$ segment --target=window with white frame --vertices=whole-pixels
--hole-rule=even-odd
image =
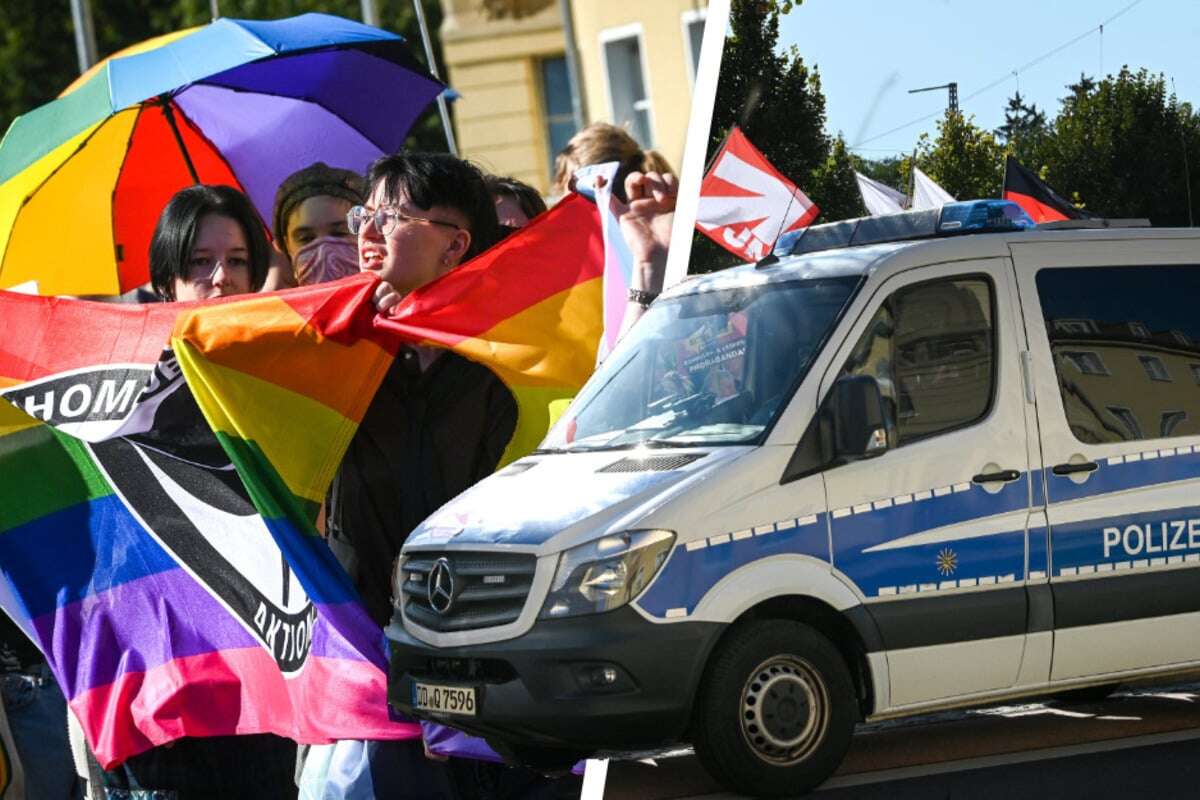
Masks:
[[[1145,355],[1139,355],[1138,359],[1150,379],[1156,381],[1172,382],[1172,379],[1165,365],[1161,359],[1155,356]]]
[[[1106,367],[1099,353],[1091,351],[1063,351],[1062,356],[1083,375],[1110,375],[1109,371]]]
[[[643,148],[654,147],[651,104],[648,94],[642,52],[642,31],[640,25],[635,25],[601,31],[601,38],[606,80],[612,123],[627,130]]]
[[[1089,319],[1054,319],[1053,324],[1056,331],[1060,333],[1073,334],[1088,334],[1095,333],[1097,329],[1094,321]]]
[[[693,85],[698,70],[707,9],[691,9],[684,12],[681,17],[688,74]]]

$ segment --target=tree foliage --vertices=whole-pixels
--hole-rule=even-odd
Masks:
[[[1040,167],[1042,160],[1042,152],[1050,132],[1050,126],[1044,112],[1037,107],[1036,103],[1027,103],[1018,91],[1008,99],[1005,111],[1005,124],[996,129],[995,134],[999,141],[1005,145],[1006,151],[1027,167],[1036,170]]]
[[[817,71],[809,69],[794,48],[784,53],[776,53],[782,4],[763,0],[733,0],[717,89],[708,148],[708,161],[713,157],[734,125],[738,125],[749,139],[781,173],[808,191],[813,173],[825,164],[831,146],[825,132],[825,102]],[[706,271],[736,263],[739,259],[697,234],[692,251],[690,271]],[[822,198],[809,194],[821,206]]]
[[[833,142],[828,156],[823,164],[813,173],[811,194],[813,198],[820,198],[818,203],[821,209],[821,214],[817,222],[825,222],[863,216],[867,213],[862,201],[854,174],[855,164],[843,138],[839,135]]]
[[[1189,105],[1168,92],[1163,75],[1152,76],[1144,69],[1134,72],[1127,68],[1098,82],[1085,77],[1070,87],[1046,147],[1046,180],[1066,193],[1084,201],[1088,209],[1109,217],[1146,217],[1157,225],[1188,225],[1188,177],[1190,172],[1192,197],[1200,199],[1200,183],[1192,168],[1200,163],[1200,120]]]
[[[0,5],[0,73],[6,77],[0,84],[0,127],[6,131],[13,118],[53,99],[79,75],[69,0],[1,0]],[[98,53],[101,58],[150,37],[211,21],[210,0],[92,0],[92,13]],[[361,0],[220,0],[219,6],[223,17],[271,19],[318,11],[361,20]],[[381,27],[404,35],[419,63],[426,63],[415,13],[409,0],[381,3]],[[437,113],[431,108],[415,126],[409,144],[420,149],[446,150],[446,142]],[[439,0],[422,0],[428,25],[433,32],[440,26],[442,15]],[[441,59],[439,38],[432,36],[436,59]]]
[[[983,130],[961,112],[948,110],[938,125],[938,137],[931,140],[927,134],[920,135],[916,151],[916,165],[953,196],[960,199],[999,197],[1003,175],[1003,150],[991,133]],[[902,167],[902,175],[907,185],[911,169],[911,158]]]

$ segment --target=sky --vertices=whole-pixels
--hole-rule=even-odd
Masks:
[[[795,44],[806,64],[818,66],[827,105],[827,132],[841,132],[857,154],[873,160],[911,151],[921,131],[936,136],[936,123],[947,106],[947,89],[909,95],[906,90],[957,81],[961,110],[990,131],[1003,124],[1006,101],[1017,89],[1053,120],[1068,84],[1077,81],[1082,71],[1090,76],[1115,73],[1124,65],[1164,73],[1179,98],[1200,109],[1200,0],[1005,0],[1001,3],[958,0],[806,0],[780,21],[779,49]],[[929,119],[894,132],[888,132],[926,115]],[[1080,40],[1050,54],[1080,36]],[[1103,35],[1094,30],[1103,22]]]

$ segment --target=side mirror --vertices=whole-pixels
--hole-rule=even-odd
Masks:
[[[878,383],[874,377],[866,375],[847,375],[838,379],[832,387],[827,407],[832,430],[832,451],[835,458],[848,461],[876,457],[888,450],[887,425],[884,402]]]

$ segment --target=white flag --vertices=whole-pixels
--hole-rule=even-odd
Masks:
[[[855,175],[863,202],[869,213],[874,216],[903,212],[908,198],[900,192],[865,175],[856,171]]]
[[[937,209],[946,203],[953,202],[957,200],[937,184],[918,168],[913,167],[914,183],[913,194],[911,206],[911,210],[922,210]]]

